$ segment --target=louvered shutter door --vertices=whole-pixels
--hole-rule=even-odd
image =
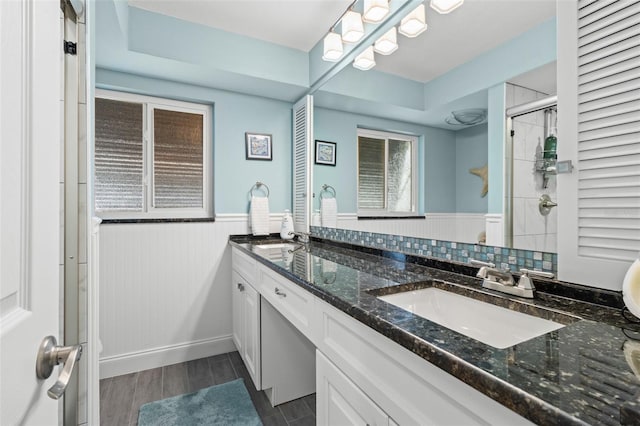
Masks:
[[[293,215],[294,227],[296,231],[308,232],[309,230],[313,198],[311,190],[312,180],[312,171],[313,113],[313,97],[309,95],[296,102],[293,109],[293,137],[294,141],[293,166]]]
[[[559,82],[559,124],[564,130],[558,140],[559,160],[573,158],[575,169],[571,175],[560,175],[558,183],[560,205],[559,216],[565,220],[559,224],[559,271],[562,279],[619,290],[624,272],[640,251],[640,1],[581,0],[559,6],[558,58]],[[576,58],[563,58],[572,52],[577,52]],[[575,72],[574,78],[567,78],[566,72]],[[563,242],[563,230],[571,237]],[[566,199],[568,211],[561,208]],[[576,83],[562,84],[569,81]]]

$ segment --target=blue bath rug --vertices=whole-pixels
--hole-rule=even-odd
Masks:
[[[233,381],[203,389],[196,392],[177,396],[145,404],[139,408],[138,426],[174,426],[219,425],[257,426],[262,424],[257,413],[242,379],[238,379]]]

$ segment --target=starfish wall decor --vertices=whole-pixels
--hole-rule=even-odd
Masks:
[[[469,173],[476,175],[482,179],[483,181],[483,187],[481,193],[481,197],[485,197],[487,195],[488,191],[488,164],[485,165],[485,166],[477,168],[473,168],[469,169]]]

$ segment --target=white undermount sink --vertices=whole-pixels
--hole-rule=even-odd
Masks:
[[[566,325],[518,312],[436,288],[427,288],[419,290],[403,292],[379,297],[383,301],[392,304],[438,324],[491,346],[500,349],[504,349],[539,336],[564,327]]]
[[[253,245],[254,252],[272,261],[283,261],[287,262],[291,261],[293,255],[292,253],[297,249],[301,247],[301,245],[293,242],[288,242],[284,243],[272,243]]]
[[[288,243],[277,243],[265,244],[253,245],[253,247],[258,249],[261,250],[276,250],[289,249],[293,250],[301,245],[292,242],[290,243],[286,242]]]

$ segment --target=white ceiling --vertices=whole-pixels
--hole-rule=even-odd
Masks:
[[[466,0],[463,5],[450,14],[442,15],[427,7],[427,18],[428,30],[412,40],[398,34],[400,48],[390,56],[376,55],[377,70],[424,82],[431,80],[551,18],[555,15],[555,0]],[[325,35],[329,28],[351,2],[351,0],[129,0],[130,5],[163,14],[301,50],[308,51]]]
[[[129,4],[136,7],[208,26],[308,52],[326,33],[331,25],[341,16],[352,0],[129,0]]]

